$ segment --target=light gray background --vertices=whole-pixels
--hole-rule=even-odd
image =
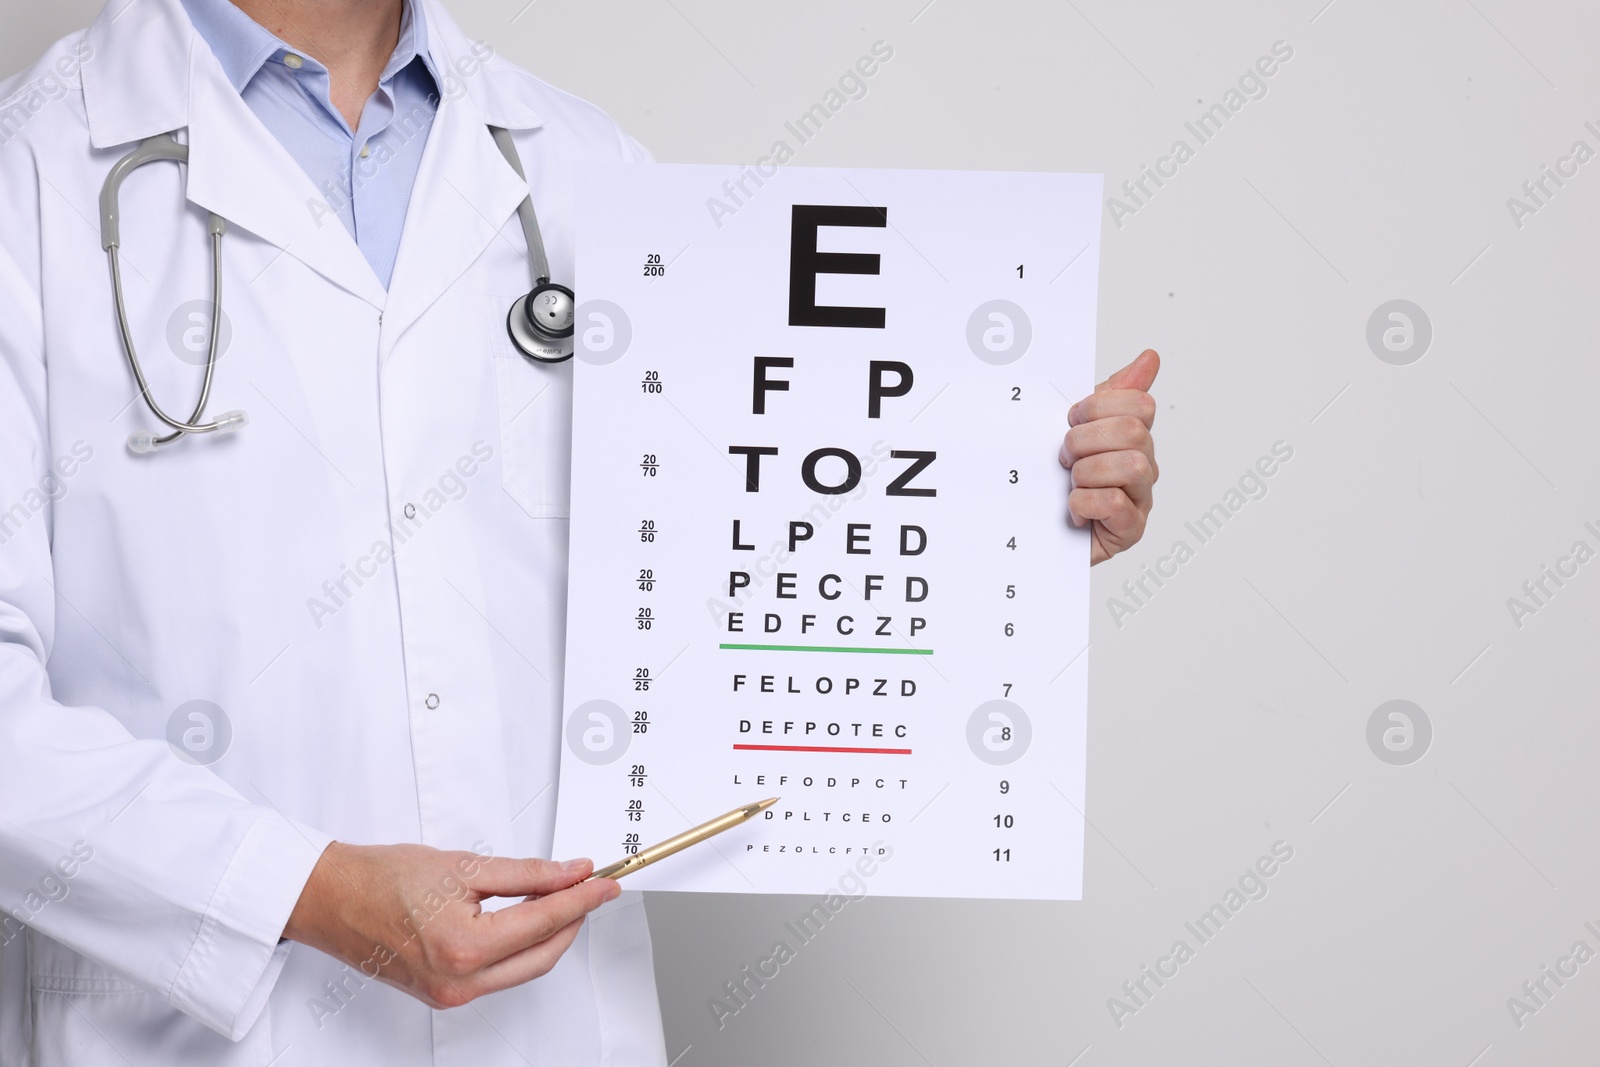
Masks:
[[[665,161],[753,162],[880,37],[895,56],[798,156],[797,164],[1104,171],[1109,192],[1159,155],[1276,40],[1289,42],[1295,58],[1136,215],[1106,229],[1101,269],[1100,370],[1107,373],[1147,345],[1161,350],[1158,504],[1143,545],[1095,571],[1086,900],[1064,905],[873,900],[851,905],[720,1032],[706,1005],[810,903],[801,897],[654,895],[649,899],[670,1052],[683,1067],[762,1064],[1436,1064],[1454,1067],[1588,1062],[1600,1031],[1600,962],[1589,963],[1518,1029],[1505,1002],[1580,939],[1600,951],[1600,882],[1594,640],[1600,561],[1591,562],[1517,629],[1506,600],[1600,522],[1594,427],[1598,159],[1517,229],[1506,199],[1600,125],[1594,5],[1479,0],[1179,3],[922,1],[771,5],[698,0],[452,0],[464,26],[550,81],[602,105]],[[1261,901],[1250,903],[1120,1030],[1106,1002],[1186,931],[1279,838],[1296,849]],[[1294,458],[1135,615],[1115,626],[1104,602],[1174,542],[1280,439]],[[17,69],[48,40],[92,18],[96,3],[5,0],[0,69]],[[1394,297],[1421,304],[1433,322],[1433,347],[1410,367],[1380,363],[1364,341],[1368,314]],[[1432,748],[1410,767],[1381,763],[1365,741],[1368,715],[1394,697],[1416,701],[1434,724]]]

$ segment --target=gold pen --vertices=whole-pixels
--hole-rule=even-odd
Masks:
[[[601,878],[617,879],[747,821],[776,803],[781,798],[775,797],[763,801],[745,805],[659,843],[648,847],[606,867],[595,870],[585,881]]]

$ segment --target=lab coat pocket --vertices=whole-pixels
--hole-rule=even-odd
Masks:
[[[507,310],[519,294],[492,299],[489,311],[489,345],[495,365],[501,450],[500,461],[504,489],[531,518],[568,518],[570,514],[571,445],[573,361],[554,364],[527,359],[510,343],[505,324]]]
[[[271,1059],[270,1028],[265,1014],[238,1044],[231,1041],[117,975],[54,941],[32,933],[29,946],[32,1011],[32,1067],[123,1067],[127,1064],[204,1065],[211,1067],[267,1067]]]

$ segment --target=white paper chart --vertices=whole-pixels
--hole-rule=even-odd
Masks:
[[[554,854],[608,862],[745,803],[781,796],[762,817],[629,877],[628,888],[729,892],[862,892],[907,896],[1080,899],[1082,884],[1090,539],[1067,518],[1068,477],[1056,458],[1071,404],[1092,390],[1101,179],[1098,175],[613,165],[585,169],[579,196],[571,547],[562,762]]]

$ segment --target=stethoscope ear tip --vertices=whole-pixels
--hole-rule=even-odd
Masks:
[[[138,432],[131,434],[127,441],[129,452],[139,455],[152,453],[176,441],[187,433],[205,433],[230,434],[238,431],[249,423],[246,411],[235,409],[220,414],[208,428],[182,430],[161,436],[148,432]]]

